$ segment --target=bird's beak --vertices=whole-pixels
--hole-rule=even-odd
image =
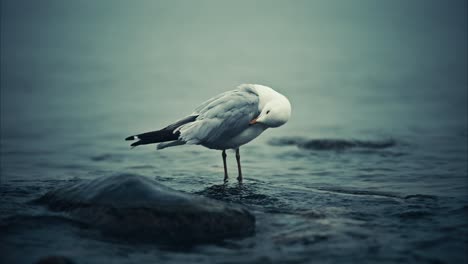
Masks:
[[[252,119],[249,123],[251,125],[258,123],[257,122],[257,118]]]

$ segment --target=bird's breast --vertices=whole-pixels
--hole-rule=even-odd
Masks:
[[[237,135],[217,144],[216,146],[211,145],[211,146],[204,145],[206,146],[206,147],[214,149],[218,149],[222,150],[227,149],[235,149],[251,141],[257,137],[264,131],[268,128],[267,127],[262,125],[263,124],[256,124],[250,126],[246,129]]]

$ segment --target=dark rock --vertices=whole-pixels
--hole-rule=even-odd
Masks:
[[[377,149],[381,149],[391,147],[395,145],[395,141],[393,140],[372,141],[354,140],[332,139],[320,139],[316,140],[310,140],[302,142],[298,146],[305,149],[320,150],[343,150],[351,148],[358,148]]]
[[[164,186],[151,179],[140,176],[124,174],[101,178],[89,181],[71,184],[48,193],[37,200],[38,203],[46,205],[53,210],[67,212],[73,219],[83,222],[99,229],[108,234],[129,240],[170,243],[170,242],[187,243],[213,242],[228,238],[244,237],[253,234],[255,227],[255,218],[245,209],[238,205],[225,203],[200,196],[179,192]]]
[[[274,146],[284,146],[295,145],[302,149],[315,150],[332,150],[339,151],[353,148],[372,149],[383,149],[395,146],[396,144],[395,140],[391,139],[385,140],[358,140],[336,139],[309,139],[298,137],[285,137],[283,138],[277,138],[270,141],[269,143]]]
[[[319,139],[315,140],[309,140],[299,144],[298,146],[301,148],[307,149],[320,150],[341,150],[349,148],[356,147],[357,145],[355,142],[347,140],[335,139]]]
[[[307,140],[305,138],[297,137],[283,137],[281,138],[274,138],[269,141],[269,144],[275,146],[284,146],[297,145],[301,144]]]

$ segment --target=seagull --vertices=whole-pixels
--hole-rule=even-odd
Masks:
[[[199,106],[189,115],[159,130],[130,136],[124,140],[139,140],[131,144],[131,148],[141,145],[158,143],[157,150],[187,144],[200,145],[210,149],[221,150],[224,168],[224,182],[228,182],[228,173],[226,165],[226,150],[231,149],[235,150],[238,170],[237,182],[242,183],[242,174],[239,148],[257,137],[268,128],[282,127],[289,119],[291,114],[291,104],[285,96],[266,86],[257,84],[243,84],[233,90],[222,93],[206,101]]]

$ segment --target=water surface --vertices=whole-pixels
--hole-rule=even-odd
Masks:
[[[462,1],[362,1],[350,3],[322,1],[270,1],[240,2],[196,1],[137,1],[62,2],[58,1],[1,1],[1,157],[0,252],[6,263],[31,263],[46,255],[65,255],[79,263],[143,263],[148,262],[187,263],[351,263],[462,263],[467,262],[468,228],[467,123],[467,38],[466,3]],[[189,250],[170,250],[147,244],[137,245],[111,240],[28,202],[48,191],[71,181],[79,181],[122,173],[132,173],[155,179],[178,190],[245,205],[257,218],[256,236],[215,245],[202,245]],[[241,187],[235,182],[236,172],[234,153],[227,153],[231,180],[224,186],[221,153],[196,146],[187,146],[156,151],[154,145],[131,149],[123,139],[128,135],[160,128],[190,113],[200,102],[242,83],[259,83],[271,86],[287,96],[293,105],[292,119],[284,127],[270,130],[241,150],[245,181]]]

